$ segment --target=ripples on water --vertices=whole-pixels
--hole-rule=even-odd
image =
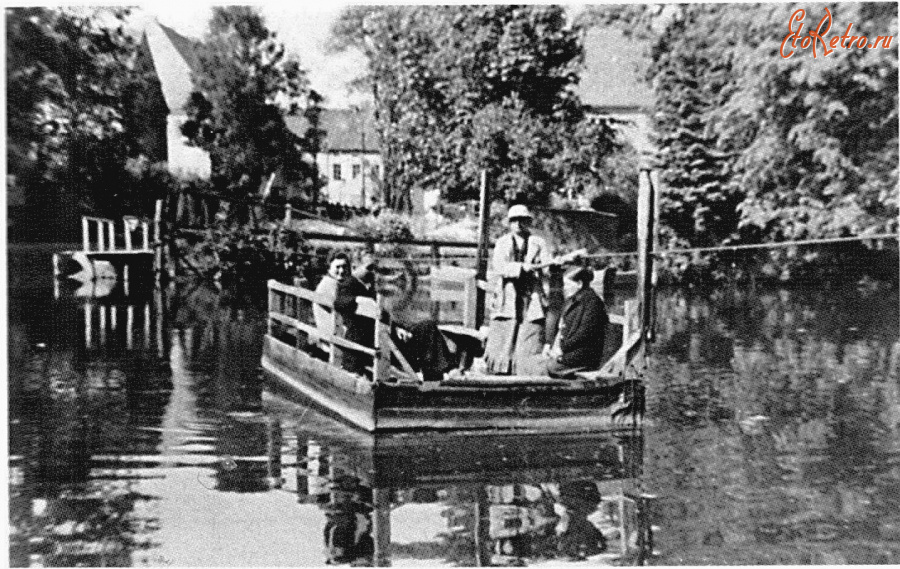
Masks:
[[[710,299],[675,291],[659,295],[658,338],[651,363],[648,425],[642,432],[544,437],[440,435],[372,438],[266,390],[257,368],[265,325],[260,312],[204,287],[106,300],[53,299],[43,266],[13,265],[10,271],[34,270],[35,281],[13,280],[10,293],[10,532],[12,565],[131,565],[176,566],[374,564],[528,565],[584,559],[593,564],[764,564],[897,563],[900,558],[900,399],[897,375],[897,292],[800,293],[783,291],[718,291]]]

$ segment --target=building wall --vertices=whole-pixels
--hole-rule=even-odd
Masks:
[[[211,161],[208,153],[200,148],[189,146],[186,139],[181,132],[181,127],[186,120],[186,115],[169,115],[167,119],[167,142],[168,168],[170,172],[179,176],[190,178],[196,177],[203,179],[209,179],[211,172]]]
[[[327,179],[327,183],[322,191],[327,201],[360,207],[372,207],[377,200],[380,191],[378,187],[383,177],[383,164],[380,154],[376,152],[342,151],[320,152],[315,159],[321,175]],[[365,200],[363,200],[363,171],[367,174],[365,178]]]

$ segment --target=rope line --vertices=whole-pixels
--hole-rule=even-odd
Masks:
[[[661,250],[651,253],[657,256],[685,254],[703,252],[730,251],[812,245],[884,239],[900,239],[900,234],[892,233],[881,233],[883,234],[862,235],[846,237],[825,238],[769,243],[725,245],[706,247]],[[638,252],[628,252],[624,253],[602,253],[586,255],[583,258],[601,258],[623,256],[636,256]]]

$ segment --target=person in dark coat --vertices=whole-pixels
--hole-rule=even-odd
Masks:
[[[391,328],[391,339],[415,371],[421,372],[425,381],[441,381],[443,374],[453,368],[453,362],[447,344],[433,320],[406,321],[401,318],[393,322]],[[347,278],[338,281],[333,306],[343,319],[345,339],[367,347],[374,347],[374,320],[356,314],[357,297],[375,298],[375,274],[377,270],[377,260],[371,256],[365,256],[359,270],[355,271]],[[343,369],[365,376],[366,367],[373,365],[371,356],[344,349],[342,363]],[[348,274],[351,269],[348,263]]]
[[[588,268],[580,267],[572,270],[565,275],[563,285],[566,298],[563,308],[561,324],[554,345],[545,345],[543,354],[531,360],[527,366],[526,375],[547,375],[558,378],[567,378],[572,376],[575,372],[596,369],[601,365],[608,317],[604,303],[590,286],[594,271]]]

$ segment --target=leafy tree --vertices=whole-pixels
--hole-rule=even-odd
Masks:
[[[372,88],[384,155],[387,205],[398,208],[408,207],[410,189],[416,185],[440,188],[446,199],[455,200],[477,197],[479,171],[489,169],[501,194],[524,193],[531,202],[544,202],[553,191],[565,191],[566,177],[579,155],[574,149],[565,159],[558,156],[590,135],[589,144],[612,148],[612,130],[588,125],[573,90],[582,51],[577,29],[569,25],[560,6],[493,6],[391,7],[356,7],[345,10],[332,31],[337,50],[355,45],[366,54],[369,64],[368,85]],[[590,174],[591,157],[578,167]]]
[[[37,215],[55,217],[76,214],[82,206],[107,215],[119,214],[126,196],[125,160],[138,152],[130,102],[135,91],[142,89],[146,78],[135,68],[136,44],[123,28],[127,10],[107,8],[62,9],[31,7],[6,9],[7,37],[7,135],[8,169],[16,187],[24,192],[27,208]],[[49,227],[44,219],[39,227]]]
[[[648,45],[646,74],[655,94],[654,125],[667,184],[663,212],[664,229],[674,244],[701,246],[730,243],[790,240],[895,231],[897,214],[897,49],[839,49],[826,57],[801,51],[788,60],[778,55],[792,13],[799,8],[807,10],[806,28],[814,27],[825,12],[824,4],[696,5],[605,7],[588,12],[587,23],[618,26],[627,34],[637,36]],[[799,256],[795,250],[775,249],[759,254],[763,270],[774,277],[798,276],[803,267],[820,271],[860,257],[861,245],[817,248]],[[834,7],[832,35],[843,33],[842,22],[853,22],[856,35],[896,35],[897,21],[894,5],[845,3]]]
[[[265,179],[276,172],[285,183],[299,185],[310,193],[315,194],[318,182],[314,164],[303,153],[316,145],[317,139],[314,132],[306,139],[298,138],[285,124],[284,115],[296,113],[305,105],[313,113],[320,99],[310,95],[306,74],[296,59],[288,56],[284,47],[266,26],[263,18],[254,8],[243,6],[214,7],[208,32],[197,50],[199,69],[193,73],[195,90],[187,104],[188,119],[181,129],[192,143],[210,153],[213,183],[225,197],[238,200],[258,192]]]

